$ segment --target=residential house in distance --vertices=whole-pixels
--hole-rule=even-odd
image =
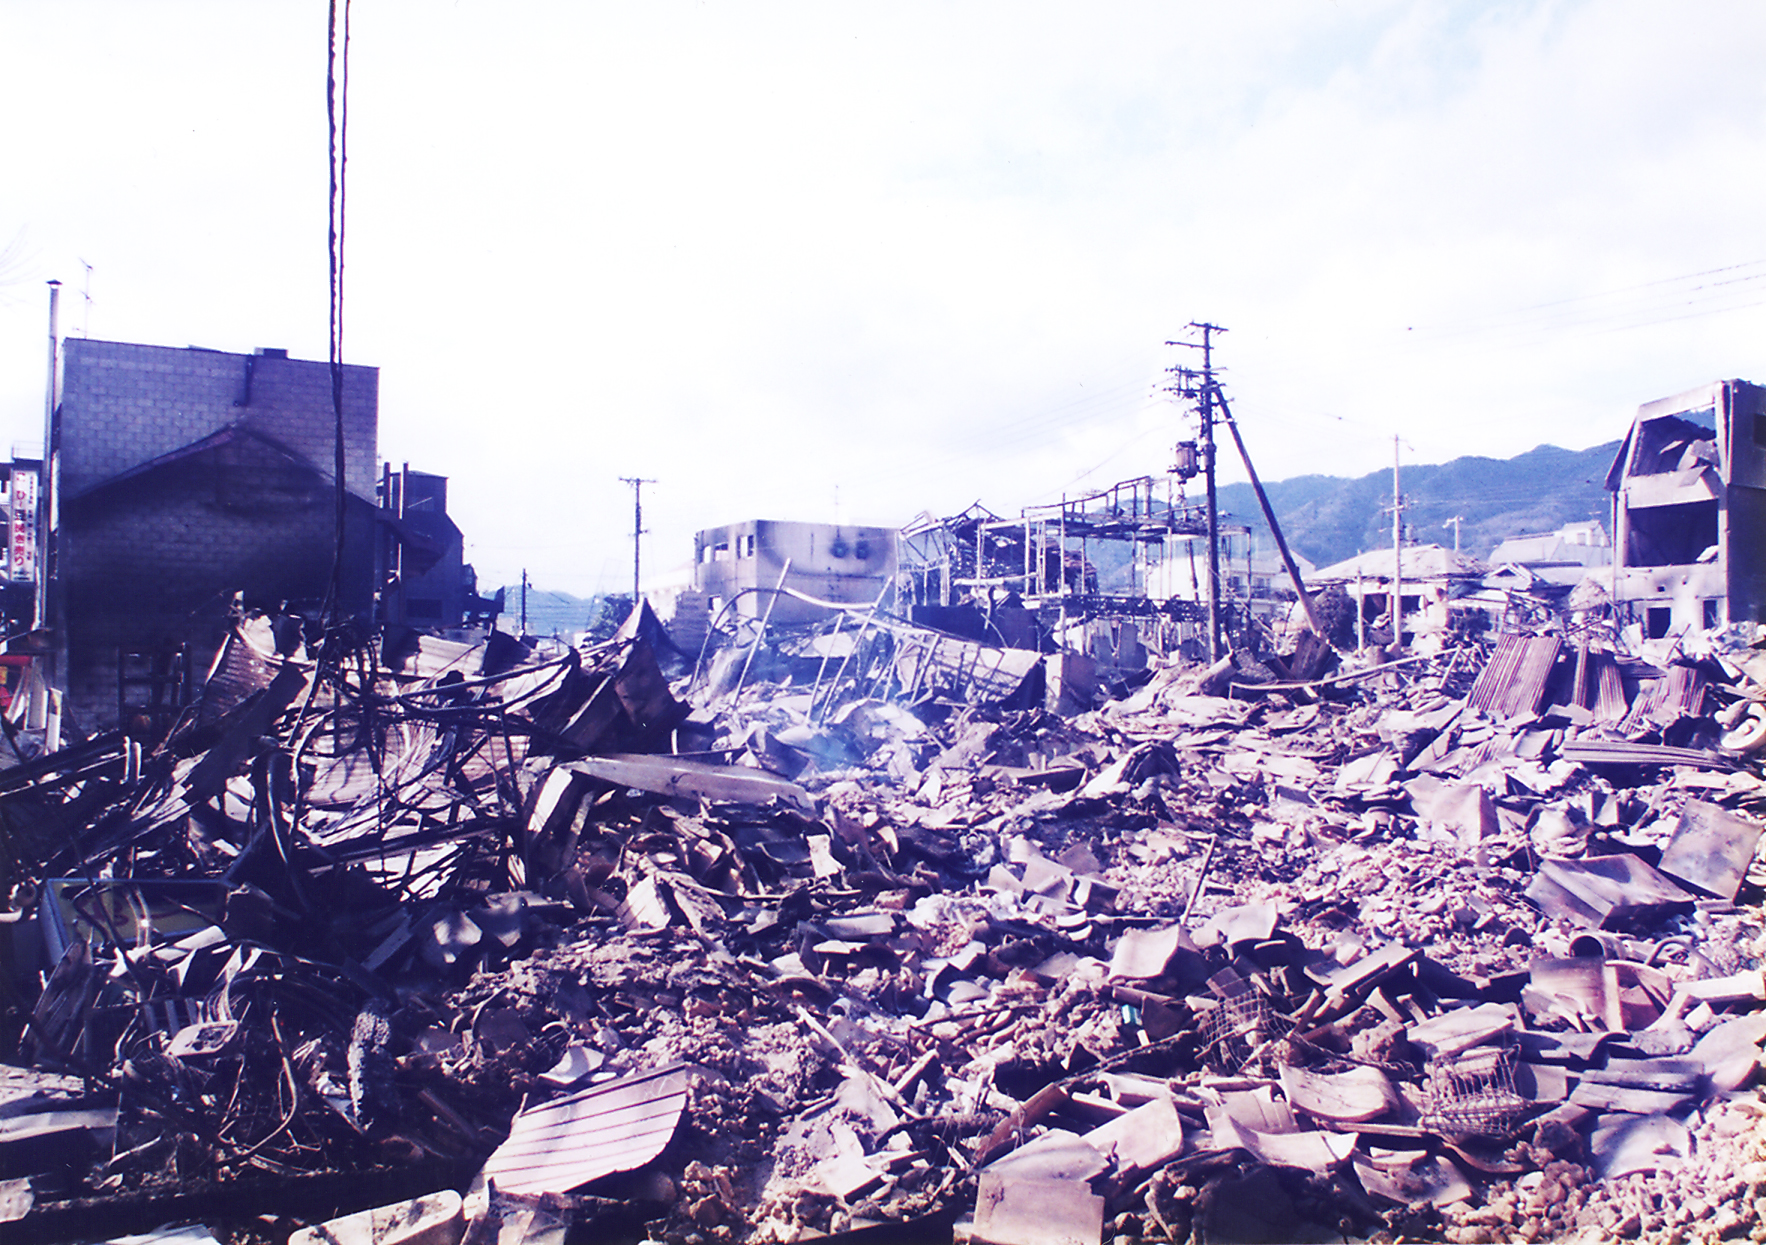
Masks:
[[[1358,608],[1364,627],[1388,627],[1395,570],[1401,575],[1400,591],[1406,643],[1413,636],[1446,633],[1452,624],[1454,609],[1477,608],[1467,601],[1478,589],[1487,567],[1476,558],[1435,544],[1406,545],[1396,563],[1393,548],[1371,550],[1322,569],[1306,579],[1310,590],[1339,584]]]
[[[1504,630],[1513,625],[1543,624],[1567,609],[1573,592],[1586,581],[1593,580],[1604,591],[1611,583],[1612,548],[1605,527],[1595,519],[1570,523],[1552,533],[1515,535],[1500,542],[1488,559],[1491,569],[1483,581],[1484,592],[1478,595],[1494,618],[1501,618]]]
[[[1637,623],[1647,637],[1660,638],[1672,632],[1766,619],[1766,387],[1739,380],[1724,380],[1642,406],[1609,471],[1605,487],[1614,494],[1615,562],[1611,593],[1621,622]]]
[[[816,621],[830,616],[826,608],[785,592],[772,592],[779,585],[816,600],[840,604],[873,604],[894,579],[897,566],[896,531],[888,528],[769,520],[749,520],[696,533],[694,589],[705,595],[713,618],[728,604],[741,616],[755,618],[766,615],[771,605],[771,621],[783,624]]]
[[[1613,560],[1612,545],[1605,527],[1596,519],[1567,524],[1552,533],[1514,535],[1500,542],[1486,560],[1491,567],[1514,566],[1525,567],[1552,582],[1573,586],[1587,576],[1588,569],[1609,567]]]

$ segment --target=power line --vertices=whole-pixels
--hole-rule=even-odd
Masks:
[[[344,406],[343,340],[345,211],[346,199],[348,58],[349,40],[349,0],[342,0],[341,27],[339,0],[331,0],[329,11],[327,73],[326,77],[329,163],[328,246],[330,276],[328,358],[334,422],[335,544],[331,578],[328,590],[327,624],[334,624],[340,607],[347,499]]]
[[[1406,329],[1413,340],[1429,344],[1476,343],[1491,345],[1521,345],[1572,332],[1611,333],[1748,309],[1766,304],[1766,260],[1756,260],[1595,293],[1529,305],[1457,325]]]

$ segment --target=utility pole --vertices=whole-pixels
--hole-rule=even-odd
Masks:
[[[1304,583],[1268,497],[1262,485],[1223,392],[1218,397],[1223,418],[1238,450],[1250,482],[1311,631],[1322,639],[1329,639],[1318,618],[1313,600]],[[1251,583],[1252,566],[1248,547],[1247,552],[1247,585]]]
[[[1461,550],[1461,525],[1463,521],[1463,516],[1453,516],[1442,523],[1443,528],[1451,526],[1454,532],[1454,551],[1458,554]]]
[[[1394,651],[1402,652],[1403,585],[1401,564],[1402,548],[1402,511],[1403,507],[1399,475],[1400,437],[1394,434],[1394,468],[1393,497],[1391,509],[1393,519],[1394,567],[1390,616],[1392,621]]]
[[[523,567],[521,582],[520,631],[520,636],[524,638],[528,632],[528,587],[529,581],[527,569]]]
[[[641,490],[644,484],[657,482],[653,479],[626,477],[619,478],[633,488],[634,496],[633,604],[635,609],[641,600],[640,589],[640,562],[641,536],[645,534],[642,524]]]
[[[1212,336],[1226,329],[1208,323],[1190,322],[1189,328],[1202,331],[1202,342],[1167,342],[1171,345],[1200,349],[1204,356],[1199,388],[1195,384],[1195,373],[1185,368],[1170,369],[1179,379],[1169,391],[1188,397],[1198,397],[1208,531],[1208,625],[1210,662],[1217,661],[1221,655],[1219,531],[1215,463],[1214,418],[1215,384],[1212,362]]]

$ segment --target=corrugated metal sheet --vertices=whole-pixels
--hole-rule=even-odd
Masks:
[[[603,1176],[639,1168],[659,1155],[674,1134],[686,1104],[691,1065],[675,1064],[655,1071],[618,1079],[517,1114],[508,1137],[488,1159],[483,1173],[503,1191],[519,1194],[563,1193]]]
[[[1596,720],[1602,722],[1618,722],[1624,718],[1629,709],[1619,668],[1610,654],[1593,654],[1598,685],[1598,692],[1593,709]]]
[[[1702,670],[1691,666],[1677,665],[1668,668],[1661,677],[1640,692],[1635,703],[1622,728],[1627,731],[1651,725],[1665,729],[1683,717],[1697,717],[1703,715],[1708,683]]]
[[[1669,766],[1682,765],[1705,769],[1730,770],[1737,768],[1735,760],[1713,751],[1612,740],[1578,740],[1565,743],[1559,753],[1563,759],[1583,764],[1619,764]]]
[[[1557,636],[1531,637],[1513,633],[1501,636],[1489,661],[1479,676],[1468,699],[1470,705],[1498,717],[1509,717],[1537,712],[1562,647],[1562,638]]]

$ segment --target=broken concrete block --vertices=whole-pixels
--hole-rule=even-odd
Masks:
[[[970,1240],[978,1245],[1096,1245],[1103,1235],[1104,1199],[1094,1194],[1083,1180],[1015,1177],[991,1170],[981,1173]]]
[[[1607,1117],[1595,1128],[1589,1143],[1596,1169],[1604,1179],[1613,1179],[1636,1172],[1664,1170],[1680,1165],[1691,1151],[1691,1136],[1686,1126],[1662,1113],[1633,1116]]]
[[[459,1245],[465,1230],[461,1196],[452,1190],[443,1190],[425,1196],[340,1217],[296,1232],[289,1239],[289,1245]]]
[[[1453,1165],[1438,1156],[1428,1156],[1419,1151],[1410,1151],[1384,1160],[1355,1158],[1352,1165],[1357,1178],[1368,1193],[1400,1205],[1410,1206],[1425,1203],[1438,1207],[1470,1199],[1475,1191]]]
[[[1724,1021],[1702,1036],[1687,1058],[1700,1062],[1709,1077],[1712,1090],[1719,1093],[1731,1092],[1746,1084],[1761,1063],[1761,1042],[1766,1039],[1766,1012],[1756,1012]]]
[[[829,1194],[843,1201],[849,1201],[856,1195],[878,1184],[883,1176],[867,1157],[861,1154],[842,1154],[823,1161],[816,1166],[815,1174]]]
[[[1170,926],[1160,929],[1130,929],[1123,934],[1113,950],[1109,970],[1110,978],[1116,980],[1149,980],[1163,975],[1173,958],[1182,950],[1194,950],[1194,945],[1181,926]]]
[[[35,1196],[28,1176],[14,1179],[0,1180],[0,1223],[11,1222],[24,1218],[34,1206]]]

